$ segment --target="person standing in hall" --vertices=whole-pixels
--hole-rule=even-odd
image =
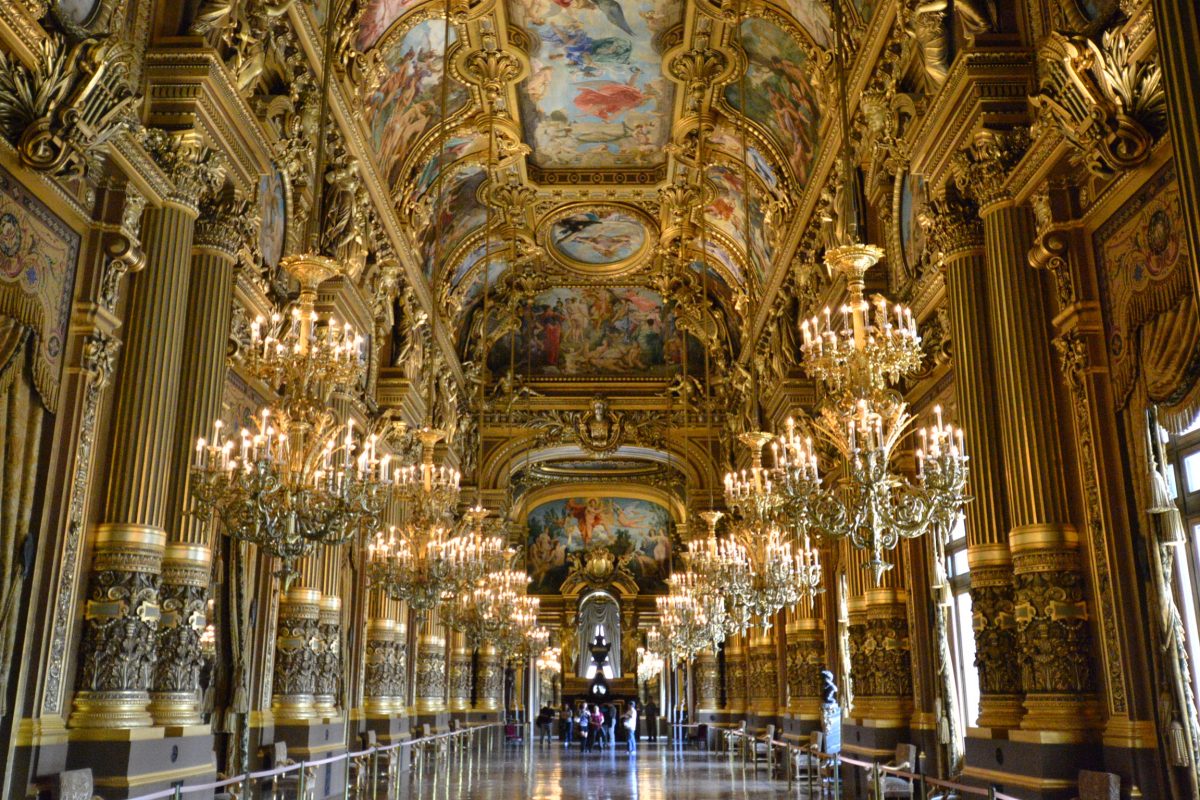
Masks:
[[[591,733],[591,715],[589,707],[584,704],[576,721],[576,726],[581,743],[581,748],[584,753],[591,749],[592,738]]]
[[[626,731],[627,752],[631,754],[636,754],[637,748],[637,707],[635,701],[631,701],[628,707],[622,716],[622,723]]]
[[[654,700],[652,699],[646,704],[644,716],[646,722],[647,732],[647,739],[651,742],[656,742],[657,738],[657,726],[658,708]]]
[[[589,729],[589,741],[594,745],[598,743],[601,749],[603,749],[603,733],[604,717],[598,705],[592,705]]]
[[[573,740],[575,731],[575,718],[569,706],[570,705],[564,704],[561,711],[561,715],[564,725],[563,744],[564,748],[568,748]]]

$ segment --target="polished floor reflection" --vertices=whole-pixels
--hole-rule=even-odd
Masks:
[[[722,756],[660,744],[642,743],[637,755],[628,755],[622,746],[602,752],[582,753],[577,749],[564,750],[559,743],[529,747],[509,746],[487,758],[450,758],[416,771],[402,795],[405,800],[491,800],[498,798],[530,798],[534,800],[666,800],[715,800],[719,799],[762,800],[768,798],[805,796],[803,790],[788,789],[786,781],[767,779],[765,769],[744,768]]]

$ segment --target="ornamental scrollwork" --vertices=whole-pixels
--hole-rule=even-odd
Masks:
[[[287,606],[281,606],[279,619],[274,674],[274,693],[279,696],[311,695],[315,693],[317,683],[318,655],[315,645],[319,638],[318,621],[306,615],[294,615]]]
[[[1014,600],[1010,573],[1004,568],[995,579],[991,579],[977,568],[972,574],[973,579],[970,591],[976,654],[974,663],[979,675],[981,695],[1015,695],[1021,692],[1020,665],[1012,656],[1017,650],[1017,635],[1014,614]]]
[[[194,692],[198,690],[201,670],[204,664],[204,657],[200,643],[200,636],[205,627],[205,612],[208,589],[204,586],[165,583],[160,590],[162,617],[158,632],[158,655],[154,666],[153,689],[160,692]]]
[[[92,587],[85,615],[85,627],[81,648],[82,658],[78,687],[90,692],[146,691],[150,686],[157,655],[156,633],[160,616],[159,603],[159,577],[155,573],[138,569],[121,569],[117,563],[101,563],[92,576]]]
[[[1014,559],[1014,614],[1018,638],[1017,655],[1021,670],[1022,688],[1026,693],[1083,693],[1094,690],[1094,678],[1089,654],[1091,650],[1089,616],[1084,591],[1084,580],[1077,568],[1078,556],[1073,553],[1043,553]]]
[[[1016,128],[1007,130],[984,129],[977,132],[971,144],[955,154],[952,161],[955,184],[960,191],[983,207],[1005,199],[1005,185],[1011,171],[1023,157],[1031,141],[1028,128]]]
[[[1038,56],[1043,66],[1039,92],[1030,99],[1038,112],[1038,124],[1057,127],[1080,153],[1080,159],[1091,173],[1103,177],[1138,166],[1148,159],[1154,140],[1165,131],[1167,110],[1161,70],[1157,63],[1135,59],[1130,41],[1116,29],[1104,33],[1099,43],[1084,37],[1052,32],[1041,45]]]
[[[0,52],[0,132],[16,149],[23,165],[58,177],[82,178],[97,170],[102,146],[134,122],[130,108],[135,96],[130,80],[131,58],[129,47],[116,37],[100,36],[73,43],[53,33],[40,43],[33,68],[26,67],[13,55]]]
[[[851,651],[852,677],[856,695],[863,697],[873,696],[886,697],[904,697],[912,695],[911,653],[907,620],[901,617],[868,618],[863,625],[851,625]]]

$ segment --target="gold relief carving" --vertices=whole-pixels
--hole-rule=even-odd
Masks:
[[[141,141],[147,152],[172,181],[174,186],[173,200],[197,212],[202,198],[214,193],[223,178],[223,171],[216,153],[204,145],[201,135],[195,131],[181,131],[171,132],[158,128],[149,127],[141,130]]]
[[[486,108],[494,109],[507,87],[518,79],[522,72],[522,64],[515,55],[493,48],[476,49],[466,54],[463,64],[463,71],[472,81],[479,85],[483,93]]]
[[[797,638],[787,644],[787,682],[790,696],[793,702],[802,699],[816,699],[821,697],[821,674],[824,664],[824,643],[822,639]]]
[[[233,76],[235,85],[242,93],[253,86],[266,69],[269,47],[274,39],[273,34],[280,26],[275,23],[284,16],[296,0],[205,0],[198,9],[189,30],[190,34],[205,37],[219,49],[226,66]]]
[[[1095,571],[1095,592],[1100,608],[1100,628],[1104,641],[1101,657],[1104,664],[1107,693],[1111,711],[1117,714],[1126,713],[1128,705],[1125,687],[1125,673],[1112,585],[1113,578],[1106,545],[1110,538],[1105,526],[1095,442],[1091,391],[1087,374],[1091,366],[1087,340],[1076,331],[1054,338],[1053,342],[1060,355],[1071,396],[1071,407],[1080,464],[1090,548]]]
[[[0,129],[7,140],[16,147],[21,162],[28,167],[62,177],[82,177],[97,170],[100,148],[134,122],[130,109],[135,93],[129,81],[130,55],[127,45],[115,37],[94,37],[75,43],[52,34],[40,43],[34,68],[29,70],[16,57],[0,52]]]
[[[727,707],[734,709],[744,709],[746,704],[747,678],[747,663],[745,655],[727,655],[726,662],[726,689]]]
[[[696,37],[696,47],[678,54],[668,61],[667,68],[670,75],[684,84],[687,98],[685,108],[691,112],[699,111],[702,105],[704,96],[719,79],[728,71],[730,64],[728,57],[721,51],[708,47],[708,35]]]
[[[200,213],[196,222],[193,244],[194,248],[206,248],[216,250],[233,259],[257,230],[259,222],[248,201],[235,195],[204,199],[200,205]]]
[[[1039,58],[1043,65],[1039,93],[1030,99],[1038,112],[1038,124],[1056,126],[1078,150],[1082,161],[1093,174],[1106,177],[1118,171],[1134,168],[1148,160],[1153,142],[1166,128],[1166,100],[1161,71],[1156,62],[1136,60],[1129,40],[1120,30],[1105,31],[1099,44],[1082,36],[1070,36],[1055,32],[1049,33],[1039,49]]]
[[[907,621],[904,617],[887,616],[867,619],[863,625],[851,625],[851,654],[852,678],[856,697],[910,697],[912,693],[911,653]],[[854,628],[859,629],[856,637]]]
[[[319,610],[315,602],[293,602],[287,595],[281,599],[278,612],[275,654],[272,704],[281,718],[303,719],[314,715],[313,698],[316,691],[320,634],[318,626]]]
[[[923,209],[918,212],[918,220],[932,244],[935,259],[944,269],[948,259],[963,253],[982,252],[984,241],[983,225],[978,213],[978,208],[973,201],[949,187],[944,196],[933,200]]]
[[[704,710],[715,709],[719,706],[720,685],[719,666],[715,657],[711,652],[704,652],[697,657],[694,664],[693,673],[696,684],[696,701],[697,709]]]
[[[1078,572],[1078,552],[1059,550],[1014,555],[1014,614],[1017,629],[1018,657],[1021,668],[1023,690],[1027,693],[1086,693],[1093,689],[1089,622],[1082,575]]]
[[[336,705],[336,699],[340,696],[342,671],[342,641],[340,621],[327,621],[323,610],[317,629],[317,639],[313,646],[316,652],[316,674],[314,686],[314,695],[317,706],[322,709],[332,711]]]
[[[1017,633],[1014,612],[1014,594],[1011,570],[1003,568],[972,569],[972,579],[970,591],[976,655],[973,663],[979,673],[980,695],[1015,695],[1021,692],[1021,670],[1014,655],[1017,651]]]
[[[977,132],[971,144],[955,154],[952,160],[952,168],[957,188],[967,196],[975,200],[984,211],[988,205],[1005,200],[1005,185],[1009,174],[1023,156],[1029,146],[1029,131],[1025,127],[1001,131],[984,129]]]

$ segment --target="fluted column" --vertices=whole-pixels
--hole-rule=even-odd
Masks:
[[[400,602],[390,599],[379,589],[371,589],[368,598],[365,646],[364,706],[368,716],[386,717],[404,713],[406,680],[405,657],[406,625],[402,620],[407,615],[400,613]]]
[[[871,728],[902,728],[908,726],[913,710],[913,683],[911,649],[907,610],[908,597],[905,576],[909,568],[907,549],[899,546],[893,553],[895,568],[884,573],[878,586],[864,584],[869,578],[869,571],[857,566],[863,590],[858,619],[862,619],[857,652],[851,654],[854,673],[855,718],[870,720]],[[865,564],[867,555],[864,550],[861,562]],[[851,611],[853,621],[856,609],[852,604]],[[852,621],[852,648],[855,627]]]
[[[446,669],[446,640],[443,632],[444,628],[436,622],[436,612],[430,611],[421,625],[417,640],[417,651],[413,660],[415,675],[414,704],[418,714],[431,714],[445,711]]]
[[[503,702],[504,665],[500,655],[492,644],[485,644],[479,650],[478,671],[477,704],[480,710],[492,712],[499,711]]]
[[[158,655],[151,692],[151,711],[158,725],[200,724],[199,678],[203,660],[199,637],[206,624],[207,602],[211,578],[212,526],[187,513],[190,508],[189,487],[194,443],[198,437],[209,435],[220,412],[226,372],[226,353],[232,310],[232,295],[237,251],[248,232],[245,203],[230,199],[202,203],[195,230],[179,385],[187,390],[179,392],[168,504],[167,543],[160,590],[162,614],[157,635]]]
[[[277,620],[276,645],[274,664],[272,709],[277,720],[283,721],[312,719],[317,716],[316,699],[322,605],[321,578],[321,553],[317,552],[304,557],[298,565],[299,573],[291,588],[280,595]]]
[[[451,631],[449,645],[448,708],[451,712],[465,712],[470,710],[473,675],[472,666],[472,653],[467,644],[465,635],[458,631]]]
[[[995,400],[996,379],[992,363],[993,348],[988,299],[983,224],[975,204],[950,187],[945,198],[934,204],[929,233],[941,256],[954,349],[955,387],[959,418],[971,460],[968,491],[972,499],[965,509],[976,653],[974,665],[979,674],[981,697],[977,726],[984,728],[1009,728],[1018,726],[1023,712],[1020,673],[1013,655],[1016,645],[1011,556],[1008,543],[1009,522],[999,415]]]
[[[695,683],[696,710],[697,714],[711,714],[717,712],[719,708],[719,674],[716,654],[710,649],[705,649],[697,655],[693,669],[693,676]]]
[[[823,617],[822,600],[819,595],[811,607],[802,602],[789,614],[786,627],[787,655],[787,666],[786,681],[788,689],[788,713],[796,719],[816,721],[820,719],[821,693],[822,684],[820,674],[826,663],[825,640],[822,622]]]
[[[194,229],[200,196],[210,183],[209,155],[193,133],[172,138],[164,134],[159,140],[163,165],[176,183],[177,191],[160,206],[146,211],[142,229],[147,266],[132,277],[125,323],[126,337],[118,381],[110,443],[111,455],[104,506],[95,533],[90,595],[87,605],[71,726],[83,728],[129,728],[150,725],[149,694],[158,653],[157,628],[162,613],[160,575],[167,538],[168,501],[184,338]]]
[[[747,665],[747,679],[749,690],[749,708],[756,717],[765,718],[773,717],[777,711],[778,699],[778,681],[779,675],[777,650],[775,640],[775,626],[763,632],[760,627],[752,628]]]
[[[739,717],[747,712],[747,654],[745,644],[745,639],[740,633],[726,639],[725,674],[726,688],[726,707],[729,713],[735,717]]]
[[[1026,730],[1064,732],[1090,727],[1094,701],[1090,657],[1090,635],[1077,532],[1070,522],[1056,404],[1051,329],[1042,274],[1027,263],[1034,235],[1030,210],[1014,204],[1003,187],[1009,170],[1019,160],[1024,148],[1024,134],[984,131],[958,158],[958,183],[978,201],[984,226],[988,302],[994,354],[996,399],[998,403],[1010,526],[1009,547],[1012,557],[1017,650],[1026,715],[1020,726]]]

